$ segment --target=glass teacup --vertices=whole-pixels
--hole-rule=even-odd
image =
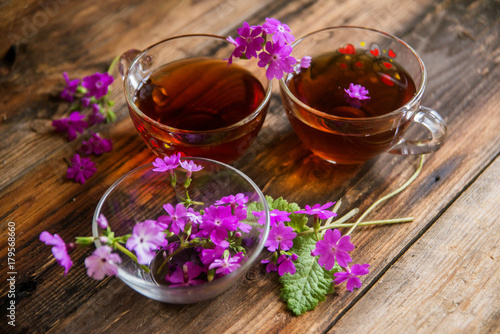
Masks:
[[[261,128],[266,116],[270,100],[272,84],[265,76],[265,69],[258,67],[255,62],[235,58],[229,67],[224,59],[229,58],[235,46],[220,36],[199,34],[201,35],[186,35],[170,38],[147,48],[143,51],[131,50],[122,55],[119,65],[119,70],[123,77],[125,94],[132,120],[139,134],[150,149],[159,156],[164,156],[179,152],[187,156],[205,157],[224,162],[231,162],[240,157],[252,143]]]
[[[438,150],[445,139],[447,128],[445,122],[437,112],[420,104],[426,85],[427,76],[424,64],[415,51],[403,41],[391,35],[368,28],[344,26],[346,27],[330,27],[309,34],[297,40],[294,44],[293,56],[298,59],[308,55],[312,57],[311,67],[297,71],[286,76],[279,82],[282,99],[287,116],[297,135],[310,150],[321,158],[336,164],[357,164],[362,163],[384,152],[403,154],[424,154]],[[407,130],[417,124],[423,127],[416,127],[416,133]],[[422,134],[430,133],[430,138],[422,138]]]

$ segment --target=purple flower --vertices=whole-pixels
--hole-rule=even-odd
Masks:
[[[231,204],[244,206],[248,201],[250,199],[242,193],[237,193],[239,194],[226,196],[215,202],[214,205],[218,205]]]
[[[87,141],[83,141],[81,146],[78,151],[80,153],[89,155],[90,154],[100,155],[104,153],[104,152],[108,152],[112,150],[112,142],[110,139],[106,139],[99,136],[99,134],[91,133],[91,138]]]
[[[178,167],[180,162],[180,153],[178,153],[171,156],[165,156],[163,159],[159,158],[155,158],[157,159],[152,163],[154,167],[153,171],[158,172],[164,172],[168,171],[172,174],[172,170]]]
[[[66,244],[58,234],[51,235],[48,231],[43,231],[40,235],[40,241],[44,242],[47,246],[48,245],[54,246],[52,248],[52,252],[58,263],[60,265],[65,268],[64,276],[65,274],[66,276],[70,268],[73,264],[69,255],[68,254],[68,250]]]
[[[347,280],[346,287],[348,291],[352,292],[354,288],[360,288],[362,284],[357,276],[365,275],[369,273],[368,267],[371,265],[367,264],[359,265],[361,264],[356,264],[351,267],[353,268],[345,267],[346,272],[338,272],[334,274],[335,278],[334,283],[339,284]]]
[[[81,104],[83,108],[87,108],[90,105],[91,99],[90,97],[82,97],[81,100]]]
[[[296,273],[296,268],[294,264],[292,263],[299,257],[295,254],[290,255],[286,254],[282,254],[278,259],[278,272],[279,276],[283,276],[286,272],[292,275]]]
[[[289,218],[290,213],[285,211],[281,211],[277,209],[275,209],[270,212],[270,224],[271,226],[275,226],[280,222],[291,221],[290,216]],[[258,223],[261,225],[265,224],[265,218],[264,212],[260,212],[254,211],[252,213],[255,217],[259,217]]]
[[[118,272],[118,268],[117,264],[121,264],[121,259],[119,255],[115,253],[111,253],[112,249],[110,246],[101,246],[94,251],[92,255],[91,255],[85,259],[85,265],[87,269],[87,275],[97,280],[102,280],[106,276],[115,276]]]
[[[80,157],[79,154],[75,154],[70,160],[71,164],[69,168],[68,166],[66,177],[69,179],[73,179],[77,182],[84,184],[86,180],[92,176],[97,170],[96,168],[96,164],[89,159],[91,158]]]
[[[166,239],[162,229],[154,220],[148,220],[136,224],[133,229],[131,237],[127,240],[126,247],[137,254],[137,259],[139,264],[149,264],[154,257],[157,250],[165,243]]]
[[[227,236],[227,231],[235,231],[238,227],[238,220],[233,216],[231,211],[231,207],[227,206],[217,206],[217,207],[213,205],[205,209],[204,215],[202,216],[203,220],[200,225],[200,229],[206,234],[210,234],[210,240],[215,244],[226,249],[229,245],[229,241],[225,240]]]
[[[308,205],[305,206],[305,210],[301,210],[294,212],[297,213],[301,213],[311,215],[318,217],[322,219],[327,219],[331,217],[335,217],[337,213],[331,212],[333,211],[326,210],[334,204],[334,202],[329,202],[323,205],[317,204],[312,207]]]
[[[254,26],[250,27],[248,23],[244,22],[242,27],[240,27],[237,31],[240,36],[241,37],[237,37],[235,41],[238,46],[239,50],[238,52],[244,53],[248,59],[251,59],[252,57],[257,58],[257,51],[262,50],[262,44],[264,43],[264,39],[261,35],[262,31],[262,26]]]
[[[277,263],[271,260],[265,259],[260,261],[262,262],[260,263],[266,264],[266,272],[268,273],[276,271],[278,271],[278,267]]]
[[[216,268],[217,268],[215,272],[218,274],[222,275],[226,275],[230,273],[235,271],[236,269],[240,267],[240,264],[243,258],[243,254],[240,252],[231,257],[230,255],[222,259],[215,259],[209,267],[210,270]]]
[[[205,282],[203,280],[195,279],[197,277],[201,274],[203,268],[199,266],[195,265],[189,261],[184,264],[182,268],[178,268],[171,274],[165,277],[166,280],[171,283],[170,287],[175,287],[188,286],[199,285]]]
[[[106,95],[107,94],[109,85],[113,83],[113,77],[106,73],[95,73],[95,74],[83,78],[82,82],[82,86],[87,89],[86,96],[92,97],[92,96],[98,99]]]
[[[191,160],[187,161],[180,161],[180,163],[181,167],[187,171],[186,177],[189,178],[191,177],[193,171],[194,172],[199,171],[203,169],[203,166],[199,165],[197,165]]]
[[[291,32],[290,28],[286,24],[282,23],[276,19],[272,18],[266,18],[266,23],[263,24],[263,28],[265,32],[269,34],[273,34],[272,39],[273,43],[283,47],[286,44],[291,44],[295,39]]]
[[[309,56],[304,56],[300,61],[300,67],[305,68],[311,67],[310,66],[310,65],[312,58]]]
[[[225,249],[221,247],[217,246],[215,248],[211,249],[210,248],[204,249],[199,253],[201,262],[205,265],[209,265],[210,264],[216,259],[221,259],[224,253]]]
[[[293,239],[297,236],[292,227],[286,227],[283,222],[280,222],[279,225],[272,227],[269,233],[269,236],[264,246],[271,252],[273,252],[279,249],[282,250],[289,250],[293,245]]]
[[[108,226],[108,222],[106,217],[102,214],[100,214],[96,221],[101,229],[106,229]]]
[[[88,115],[87,120],[88,125],[90,126],[96,124],[102,123],[106,119],[104,115],[98,110],[100,109],[95,110],[94,106],[100,107],[96,104],[92,104],[92,112]]]
[[[364,100],[369,99],[371,98],[367,96],[370,92],[364,87],[360,85],[354,85],[352,82],[349,87],[349,89],[344,89],[344,91],[348,94],[350,98],[355,98],[359,100]]]
[[[235,48],[231,54],[229,58],[224,59],[224,60],[228,60],[228,66],[232,64],[233,58],[233,57],[240,58],[243,54],[244,46],[240,46],[236,41],[235,39],[230,36],[226,38],[227,41],[231,43],[235,46]]]
[[[289,56],[292,50],[292,46],[286,45],[280,46],[267,41],[265,48],[265,52],[261,52],[259,55],[259,59],[258,66],[263,67],[268,66],[266,72],[266,76],[268,80],[272,80],[273,78],[280,79],[283,77],[283,72],[291,73],[293,70],[292,66],[296,63],[296,59],[290,56]]]
[[[316,242],[316,248],[311,253],[312,256],[320,256],[318,260],[318,264],[325,267],[326,270],[330,270],[335,266],[335,259],[339,265],[343,267],[347,267],[348,263],[352,261],[351,257],[346,253],[354,249],[354,245],[350,241],[350,236],[342,236],[339,230],[335,229],[334,231],[328,229],[324,235],[324,239]]]
[[[199,224],[202,222],[202,218],[199,212],[194,211],[194,209],[190,208],[188,208],[187,211],[186,216],[189,220],[195,224]]]
[[[177,234],[182,230],[183,232],[186,222],[187,214],[187,210],[182,203],[178,203],[175,208],[169,203],[163,206],[164,210],[169,214],[167,215],[163,215],[158,218],[159,225],[162,229],[166,229],[168,227],[171,232]]]
[[[67,139],[70,141],[74,140],[77,136],[77,132],[79,133],[83,133],[84,129],[88,127],[88,123],[82,120],[85,116],[81,114],[78,110],[70,114],[69,118],[64,118],[57,120],[52,120],[52,125],[55,129],[56,132],[64,132],[66,131],[68,135]]]
[[[63,72],[63,76],[66,82],[66,86],[61,93],[60,97],[69,101],[73,101],[74,97],[74,95],[77,89],[80,82],[80,79],[78,79],[70,80],[68,75],[67,72]]]

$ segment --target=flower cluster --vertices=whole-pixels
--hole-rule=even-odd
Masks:
[[[88,128],[107,120],[109,123],[115,119],[115,114],[109,108],[113,106],[114,102],[109,99],[109,87],[113,81],[113,77],[106,73],[95,73],[82,79],[76,79],[70,80],[68,74],[64,71],[63,76],[67,83],[60,96],[64,99],[70,102],[77,100],[79,101],[72,106],[72,111],[69,117],[55,120],[51,123],[56,132],[66,133],[68,141],[73,141]],[[67,171],[67,178],[72,179],[82,184],[97,171],[96,164],[87,157],[82,157],[79,155],[99,155],[112,150],[112,144],[111,140],[102,138],[99,134],[90,131],[90,138],[82,142],[78,151],[70,160],[70,165]],[[90,112],[87,116],[81,112],[84,108],[89,108]]]
[[[103,245],[95,250],[85,261],[88,276],[100,280],[107,276],[115,275],[122,260],[118,254],[111,252],[116,249],[129,256],[146,270],[156,256],[161,253],[164,257],[164,262],[158,270],[172,287],[181,286],[197,285],[229,274],[237,269],[245,259],[246,246],[253,243],[253,239],[245,237],[253,227],[248,222],[247,205],[249,197],[241,193],[220,198],[213,204],[205,206],[204,203],[195,202],[189,199],[188,190],[193,172],[200,171],[203,167],[189,160],[180,161],[180,154],[157,159],[153,163],[153,171],[167,174],[174,189],[178,188],[178,168],[183,169],[186,180],[179,183],[186,193],[184,197],[176,190],[180,200],[178,204],[165,203],[163,206],[164,214],[135,224],[130,235],[117,237],[111,229],[104,214],[98,217],[97,222],[102,230],[102,234],[99,239]],[[56,233],[54,236],[44,230],[40,236],[40,240],[53,247],[53,253],[58,261],[65,269],[65,275],[73,264],[68,253],[69,248]],[[91,245],[96,239],[92,237],[77,237],[76,245]],[[189,254],[189,261],[181,262],[175,257],[183,251]],[[194,210],[192,205],[204,205],[202,210]]]
[[[327,220],[337,216],[335,212],[327,210],[335,204],[332,201],[323,205],[319,204],[312,206],[306,205],[305,209],[297,210],[291,212],[275,209],[270,212],[271,229],[265,245],[272,254],[271,259],[265,259],[260,262],[266,264],[266,272],[277,271],[280,277],[287,273],[293,275],[297,272],[294,263],[298,259],[298,255],[292,251],[293,241],[300,232],[300,228],[296,228],[287,225],[291,222],[290,214],[299,214],[312,217],[312,227],[309,232],[319,231],[321,220]],[[348,253],[354,249],[354,245],[350,241],[350,235],[342,236],[339,230],[335,229],[327,229],[325,233],[321,235],[316,233],[317,242],[315,247],[311,252],[311,256],[318,257],[317,262],[328,271],[332,270],[336,264],[345,269],[345,272],[338,272],[334,274],[336,278],[333,283],[339,284],[347,280],[347,289],[352,292],[354,287],[359,288],[362,283],[357,276],[368,274],[368,264],[361,265],[355,265],[350,269],[348,265],[352,260]],[[258,223],[263,223],[264,212],[253,211],[253,215],[260,218]]]
[[[293,73],[295,65],[305,68],[309,67],[311,59],[308,55],[298,61],[291,55],[292,49],[291,43],[295,41],[290,29],[287,25],[273,18],[266,18],[266,24],[255,26],[250,26],[246,21],[237,31],[239,36],[235,39],[230,36],[226,39],[236,47],[228,59],[228,64],[232,63],[233,57],[250,59],[253,58],[259,59],[258,64],[259,67],[267,67],[266,72],[266,76],[270,81],[274,78],[281,79],[285,73]]]

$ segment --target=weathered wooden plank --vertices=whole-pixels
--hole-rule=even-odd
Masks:
[[[126,113],[119,86],[115,90],[119,120],[115,125],[102,129],[114,140],[114,151],[98,159],[99,172],[83,186],[66,181],[64,177],[66,165],[63,159],[71,155],[75,146],[66,144],[64,138],[53,134],[49,121],[66,113],[55,96],[62,85],[60,74],[65,69],[75,76],[86,75],[95,70],[104,70],[113,56],[131,47],[143,47],[169,35],[199,31],[226,34],[242,22],[261,23],[266,16],[274,16],[287,22],[298,35],[330,25],[355,24],[377,27],[404,38],[420,52],[429,70],[429,84],[424,103],[440,111],[449,123],[451,134],[443,149],[428,159],[422,175],[408,191],[373,213],[373,217],[415,216],[416,220],[412,225],[361,229],[352,236],[356,244],[355,261],[372,263],[372,273],[364,279],[366,288],[388,269],[390,263],[415,241],[493,158],[500,150],[499,118],[495,117],[499,103],[499,59],[498,16],[494,16],[496,3],[491,1],[422,2],[386,0],[382,1],[311,1],[183,2],[69,3],[32,39],[22,45],[9,75],[0,78],[0,134],[0,217],[0,241],[5,241],[5,222],[14,221],[18,224],[19,292],[18,331],[30,332],[133,331],[212,332],[269,331],[304,332],[303,323],[311,333],[327,329],[358,296],[362,296],[366,289],[350,294],[340,290],[314,311],[298,318],[292,316],[278,299],[279,289],[276,275],[266,274],[261,266],[254,267],[246,278],[218,298],[197,305],[180,306],[157,303],[135,293],[115,278],[98,283],[87,278],[81,264],[88,251],[72,253],[76,266],[66,278],[51,256],[49,250],[37,241],[40,231],[50,229],[68,240],[73,236],[89,233],[91,216],[98,199],[108,185],[128,170],[149,160],[151,156],[135,133]],[[398,186],[412,171],[417,159],[386,155],[357,168],[337,168],[315,158],[301,145],[284,116],[278,95],[274,94],[271,112],[261,133],[249,152],[235,164],[253,178],[266,194],[285,197],[302,205],[344,198],[344,210],[356,206],[366,209],[371,202]],[[0,260],[4,264],[7,260],[2,252]]]
[[[380,279],[332,328],[331,333],[450,333],[454,332],[469,333],[497,332],[500,328],[500,270],[498,266],[500,254],[500,205],[500,160],[496,159],[438,220]]]

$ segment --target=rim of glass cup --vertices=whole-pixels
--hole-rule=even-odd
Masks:
[[[219,165],[234,172],[247,181],[254,189],[263,203],[266,214],[266,222],[261,238],[252,255],[248,257],[247,261],[234,272],[207,283],[194,286],[172,288],[168,286],[164,286],[145,281],[139,278],[129,274],[119,266],[117,277],[122,278],[135,284],[145,288],[160,289],[166,291],[174,291],[182,293],[184,291],[201,291],[205,289],[208,283],[212,287],[223,285],[238,273],[245,272],[251,267],[260,255],[267,239],[270,228],[270,218],[269,211],[266,199],[263,193],[253,180],[249,178],[246,174],[231,166],[215,160],[205,158],[193,157],[182,157],[181,160],[203,161]],[[122,176],[109,187],[99,201],[97,206],[94,212],[92,224],[92,233],[95,238],[99,236],[99,229],[97,219],[101,211],[103,205],[110,193],[131,175],[153,167],[152,163],[147,164],[136,168],[128,172]],[[96,248],[102,246],[99,237],[94,242]]]
[[[285,83],[285,75],[279,82],[281,89],[285,91],[286,95],[290,97],[294,102],[304,109],[311,113],[324,118],[341,121],[353,121],[357,122],[382,120],[386,118],[390,118],[398,114],[405,109],[411,109],[411,106],[421,99],[425,89],[427,78],[427,72],[424,64],[422,60],[412,47],[402,40],[393,35],[375,29],[358,26],[335,26],[333,27],[327,27],[307,34],[297,39],[292,45],[294,47],[306,38],[318,33],[331,30],[349,29],[371,31],[390,38],[401,44],[408,49],[418,62],[422,75],[421,83],[412,99],[402,106],[389,113],[377,116],[369,117],[352,118],[332,115],[309,106],[300,100],[290,91]]]
[[[259,105],[252,113],[243,119],[233,124],[223,127],[215,129],[199,131],[200,130],[188,130],[171,127],[154,120],[145,114],[137,107],[132,99],[133,93],[129,91],[127,83],[129,77],[130,71],[128,70],[123,80],[126,100],[127,104],[140,116],[145,119],[156,127],[169,132],[196,134],[210,134],[229,131],[237,128],[251,121],[257,117],[270,100],[272,91],[272,80],[267,79],[267,87],[263,101]],[[184,35],[175,36],[158,42],[148,47],[139,53],[133,60],[128,67],[129,69],[137,63],[141,57],[154,48],[171,41],[183,38],[200,37],[213,38],[232,44],[221,36],[209,34],[186,34]]]

